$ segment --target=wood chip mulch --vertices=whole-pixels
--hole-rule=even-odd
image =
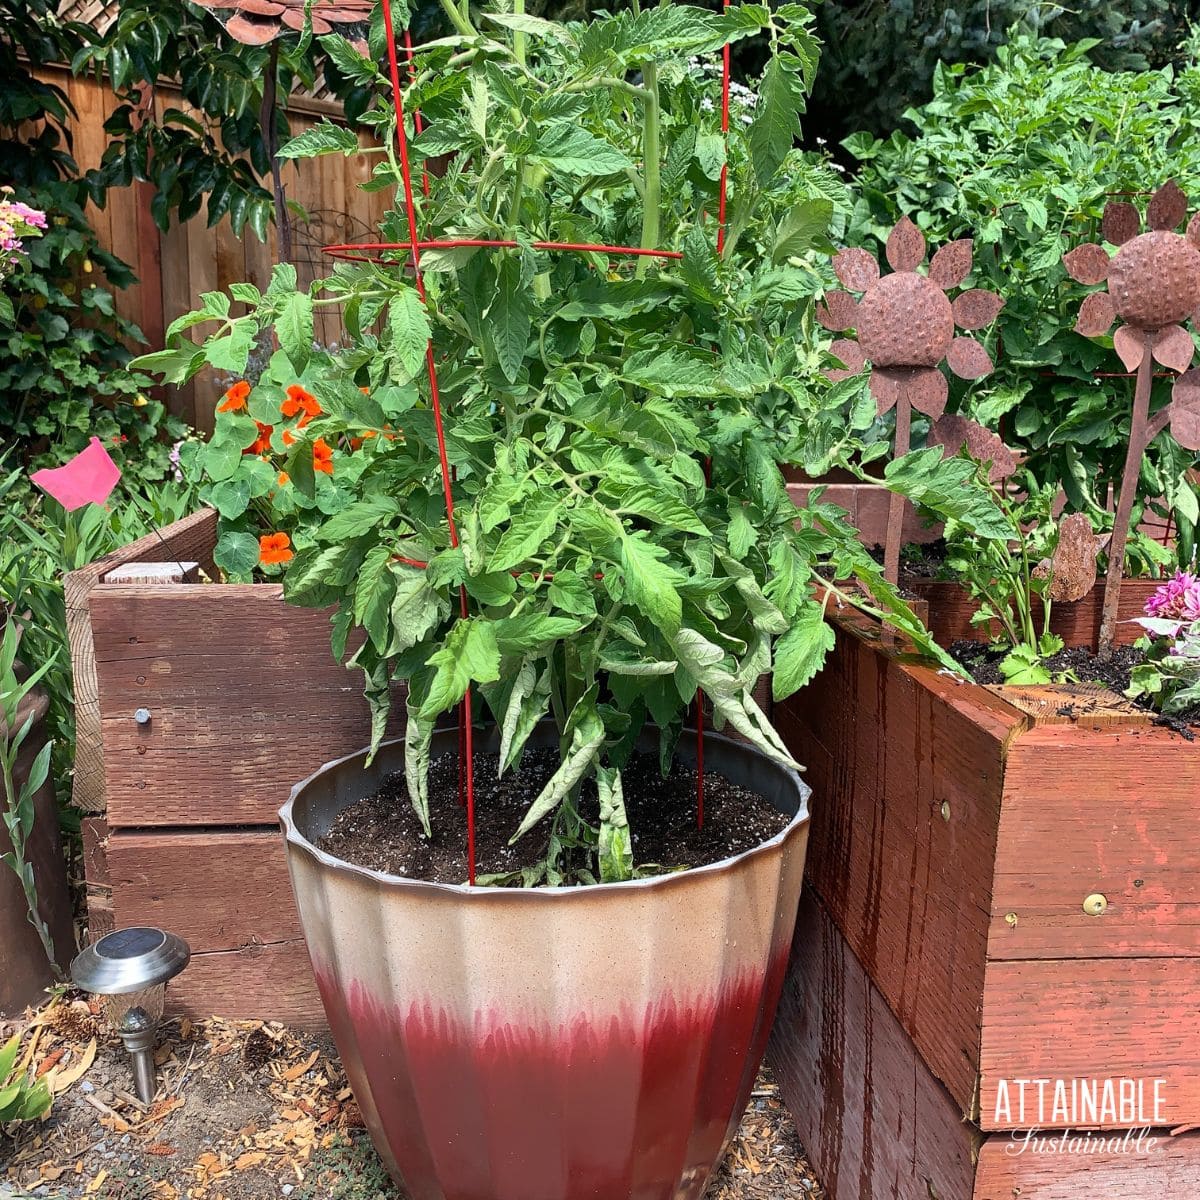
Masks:
[[[152,1105],[143,1105],[134,1095],[128,1062],[119,1041],[107,1032],[92,1003],[76,995],[59,996],[23,1022],[0,1022],[0,1042],[20,1031],[22,1060],[50,1083],[56,1102],[47,1118],[0,1133],[0,1200],[82,1200],[256,1200],[279,1196],[297,1200],[404,1200],[387,1178],[373,1152],[331,1040],[272,1023],[172,1020],[161,1027],[157,1055],[160,1089]],[[706,1200],[823,1200],[823,1191],[812,1173],[773,1080],[763,1072],[735,1140],[706,1194]]]

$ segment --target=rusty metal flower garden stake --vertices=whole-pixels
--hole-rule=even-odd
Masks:
[[[978,288],[962,292],[951,302],[946,293],[962,284],[972,270],[973,252],[970,238],[947,243],[934,254],[926,276],[917,272],[926,255],[926,240],[912,220],[903,216],[890,233],[884,252],[893,272],[882,277],[875,257],[861,247],[842,250],[833,259],[834,270],[847,291],[829,291],[817,313],[821,324],[835,333],[855,329],[858,339],[842,338],[835,341],[830,350],[848,369],[827,372],[835,380],[860,373],[868,362],[872,367],[870,386],[881,416],[895,407],[895,458],[902,457],[910,451],[912,409],[936,420],[946,410],[948,382],[938,365],[944,360],[961,379],[978,379],[994,369],[990,355],[977,339],[955,335],[955,326],[967,331],[979,330],[993,322],[1005,302],[998,295]],[[894,584],[898,580],[904,500],[900,493],[891,494],[885,545],[885,576]],[[851,292],[862,292],[862,300],[855,300]]]
[[[1200,213],[1193,217],[1184,236],[1175,232],[1187,215],[1188,199],[1173,181],[1169,181],[1152,196],[1146,213],[1149,231],[1142,233],[1138,210],[1128,201],[1107,204],[1102,221],[1103,239],[1119,248],[1114,257],[1099,243],[1082,244],[1063,257],[1070,276],[1082,284],[1108,283],[1107,290],[1093,292],[1082,302],[1075,331],[1089,338],[1105,334],[1117,318],[1123,322],[1114,333],[1114,347],[1126,369],[1137,373],[1127,452],[1114,519],[1098,646],[1102,658],[1112,654],[1128,532],[1143,455],[1154,438],[1170,424],[1172,436],[1187,450],[1200,450],[1200,370],[1189,370],[1195,346],[1182,322],[1200,317]],[[1175,382],[1171,402],[1151,417],[1149,410],[1155,361],[1181,375]]]

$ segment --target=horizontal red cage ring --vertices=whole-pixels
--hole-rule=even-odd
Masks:
[[[679,260],[683,258],[683,252],[653,248],[614,246],[598,244],[538,241],[531,244],[534,250],[607,254],[636,257],[656,257]],[[394,243],[372,242],[337,244],[322,247],[325,254],[348,261],[379,261],[383,254],[402,251],[411,256],[413,246],[409,243]],[[472,248],[518,248],[522,244],[512,240],[465,239],[444,239],[416,242],[418,251],[445,249]]]

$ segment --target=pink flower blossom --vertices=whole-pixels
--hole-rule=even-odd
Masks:
[[[103,504],[109,497],[121,476],[120,469],[110,456],[98,437],[93,436],[85,449],[61,467],[39,470],[31,476],[32,482],[70,511],[90,503]]]
[[[1172,579],[1159,586],[1147,602],[1144,610],[1147,616],[1155,618],[1191,621],[1200,619],[1200,581],[1194,573],[1180,570]]]

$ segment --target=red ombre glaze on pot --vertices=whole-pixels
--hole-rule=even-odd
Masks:
[[[796,776],[740,743],[709,733],[705,751],[713,768],[796,813],[785,831],[742,856],[679,874],[594,887],[518,890],[444,885],[401,879],[345,864],[311,844],[334,816],[403,763],[403,743],[386,744],[369,768],[359,754],[330,765],[296,788],[282,815],[296,900],[327,1014],[363,1117],[384,1162],[412,1200],[697,1200],[750,1095],[780,995],[798,903],[807,837],[806,789]],[[435,735],[434,754],[453,747],[454,730]],[[536,739],[553,742],[553,730],[539,730]],[[685,736],[680,756],[695,750]]]
[[[559,1029],[511,1022],[498,1012],[479,1014],[471,1027],[430,1003],[410,1005],[405,1012],[377,1001],[357,983],[345,989],[320,972],[317,978],[336,1041],[346,1060],[355,1094],[370,1092],[381,1131],[413,1200],[673,1200],[698,1196],[749,1098],[779,998],[788,956],[779,954],[765,977],[748,977],[711,1000],[677,1002],[668,995],[637,1018],[630,1008],[606,1020],[585,1013]]]

